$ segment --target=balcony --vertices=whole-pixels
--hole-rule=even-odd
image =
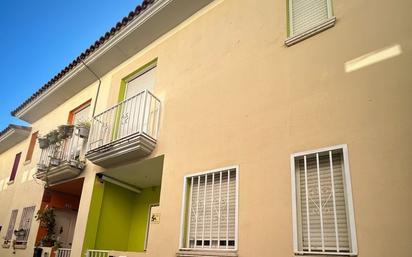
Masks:
[[[141,158],[150,154],[155,149],[159,127],[160,109],[160,100],[147,90],[145,90],[125,100],[94,117],[91,124],[91,129],[89,139],[89,144],[86,158],[98,165],[106,168],[122,163]]]
[[[85,160],[84,153],[85,153],[88,130],[79,126],[65,125],[59,127],[59,130],[52,131],[44,137],[39,139],[40,148],[42,149],[39,161],[37,167],[36,178],[44,181],[49,184],[51,184],[76,177],[82,172],[85,166]]]

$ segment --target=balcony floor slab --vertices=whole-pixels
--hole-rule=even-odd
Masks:
[[[132,160],[139,159],[152,153],[156,145],[156,140],[145,134],[140,133],[136,133],[115,141],[111,143],[98,147],[87,152],[86,157],[88,159],[95,164],[107,168],[112,167],[118,164],[128,162]]]

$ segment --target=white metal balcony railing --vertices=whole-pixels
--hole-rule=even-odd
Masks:
[[[83,155],[82,154],[84,151],[84,141],[85,139],[80,137],[77,132],[79,128],[75,127],[73,132],[71,136],[58,142],[54,144],[50,144],[46,149],[42,149],[39,162],[38,163],[38,172],[44,171],[51,166],[58,166],[63,163],[68,163],[72,166],[75,166],[81,168]]]
[[[85,253],[85,257],[109,257],[109,251],[101,250],[87,250],[86,255]]]
[[[97,115],[92,119],[89,140],[88,151],[90,151],[109,144],[132,135],[140,133],[150,137],[156,140],[159,128],[160,108],[160,100],[147,90],[145,90],[125,100]]]
[[[56,257],[70,257],[71,251],[71,249],[69,248],[58,248],[57,252]]]

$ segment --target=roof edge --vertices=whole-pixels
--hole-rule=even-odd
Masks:
[[[125,28],[133,21],[143,13],[155,2],[162,1],[160,0],[144,0],[141,4],[136,6],[137,7],[126,16],[122,18],[119,22],[97,40],[77,57],[69,64],[50,80],[28,98],[11,112],[11,115],[17,117],[19,112],[24,109],[31,103],[36,100],[65,77],[68,73],[77,67],[93,53],[95,52],[108,42],[116,35]],[[10,124],[9,126],[19,126]],[[0,138],[2,134],[0,131]]]

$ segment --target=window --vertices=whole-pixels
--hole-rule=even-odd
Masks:
[[[31,137],[29,145],[26,156],[25,161],[25,162],[29,162],[32,158],[33,152],[34,152],[34,148],[37,140],[38,132],[34,132]]]
[[[16,220],[18,212],[18,210],[16,209],[14,210],[12,210],[12,211],[8,227],[6,235],[4,238],[4,243],[6,244],[10,243],[9,242],[12,238],[13,233]]]
[[[21,235],[16,236],[16,242],[22,244],[26,244],[28,239],[31,225],[35,209],[35,206],[32,206],[28,207],[24,207],[19,226],[19,230],[21,230],[26,231]]]
[[[238,202],[238,167],[231,167],[185,177],[184,202],[184,209],[182,217],[181,249],[220,249],[237,250],[237,224]]]
[[[155,84],[156,64],[155,62],[150,64],[129,78],[126,79],[126,90],[124,98],[125,99],[132,97],[145,90],[149,90],[149,91],[153,90]]]
[[[289,28],[289,37],[285,43],[288,46],[292,45],[315,34],[324,30],[334,25],[336,19],[332,15],[332,7],[331,0],[288,0],[288,4]]]
[[[13,166],[10,177],[9,182],[13,182],[15,179],[17,173],[18,167],[20,160],[21,156],[21,152],[17,154],[16,154]]]
[[[70,111],[68,119],[68,124],[73,124],[75,125],[89,120],[89,115],[91,100],[89,100],[77,107],[71,111]]]
[[[291,158],[292,174],[293,202],[294,248],[296,254],[331,254],[352,255],[357,254],[357,250],[354,219],[351,191],[350,177],[348,163],[347,147],[344,145],[309,152],[294,154]]]

